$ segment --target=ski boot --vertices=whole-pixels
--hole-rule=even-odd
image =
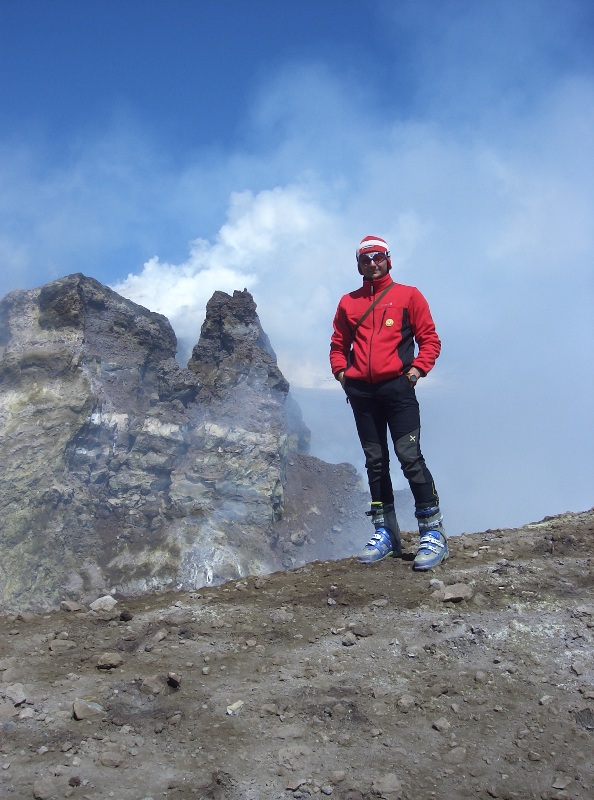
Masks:
[[[399,557],[401,555],[400,532],[393,504],[384,505],[380,502],[372,502],[370,511],[366,512],[374,525],[375,531],[363,550],[358,557],[359,563],[375,563],[389,556]]]
[[[420,537],[419,547],[413,563],[413,569],[424,571],[432,569],[448,559],[449,553],[447,539],[443,525],[443,518],[437,505],[429,508],[419,509],[414,513],[418,522]]]

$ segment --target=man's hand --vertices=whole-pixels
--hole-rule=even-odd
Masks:
[[[344,388],[345,377],[344,370],[341,371],[336,374],[337,381],[338,380],[343,388]]]
[[[421,372],[415,367],[411,367],[406,374],[406,376],[411,384],[415,386],[419,378],[422,377]]]

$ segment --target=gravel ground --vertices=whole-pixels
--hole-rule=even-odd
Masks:
[[[429,574],[411,571],[415,539],[405,534],[407,556],[368,567],[349,559],[311,563],[296,569],[185,593],[152,595],[93,610],[69,604],[52,614],[0,617],[0,797],[7,798],[114,800],[274,800],[331,796],[343,800],[452,798],[587,799],[594,797],[594,586],[591,553],[594,511],[551,518],[517,530],[498,530],[452,538],[450,562]]]

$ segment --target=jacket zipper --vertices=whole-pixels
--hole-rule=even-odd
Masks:
[[[372,376],[372,348],[373,340],[375,333],[375,313],[376,309],[373,307],[371,314],[371,333],[368,352],[368,371],[369,383],[373,383]],[[373,281],[371,281],[371,303],[373,303],[375,294],[375,287]]]

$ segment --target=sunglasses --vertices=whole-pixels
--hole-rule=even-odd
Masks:
[[[371,264],[379,265],[387,258],[387,254],[382,252],[375,252],[377,253],[366,254],[360,255],[358,260],[359,266],[365,267]]]

